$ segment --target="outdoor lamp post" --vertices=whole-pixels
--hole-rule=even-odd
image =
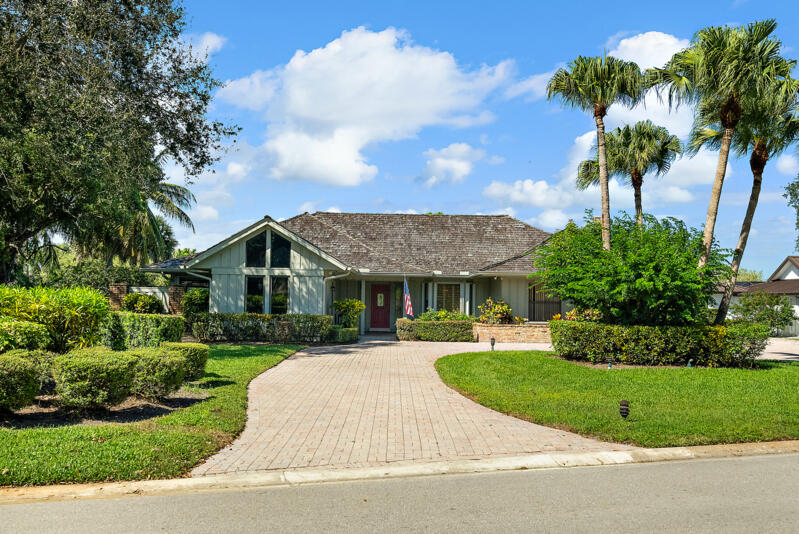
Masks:
[[[495,342],[496,342],[495,338],[493,337],[490,338],[491,351],[494,351]]]
[[[629,414],[629,401],[625,400],[621,400],[620,403],[619,408],[619,412],[622,418],[626,420]]]

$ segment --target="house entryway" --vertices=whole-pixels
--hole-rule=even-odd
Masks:
[[[390,284],[377,284],[373,283],[371,286],[370,311],[370,330],[379,331],[390,331],[391,299],[391,288]]]

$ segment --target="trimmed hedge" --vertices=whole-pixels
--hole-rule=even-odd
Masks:
[[[205,375],[205,369],[209,355],[210,349],[208,345],[197,343],[188,343],[164,342],[160,346],[166,350],[178,352],[186,359],[186,367],[185,380],[197,380],[201,378]]]
[[[358,341],[359,336],[358,327],[344,327],[340,325],[333,325],[328,336],[328,341],[334,343],[354,343]]]
[[[20,357],[33,364],[36,369],[37,378],[39,385],[38,391],[43,394],[50,394],[54,392],[55,388],[55,383],[52,372],[53,363],[58,354],[43,350],[31,350],[18,349],[5,353],[4,355]]]
[[[474,342],[473,325],[473,321],[467,320],[434,321],[418,320],[413,320],[401,318],[396,320],[397,338],[404,341],[429,341],[452,342]]]
[[[638,326],[618,325],[590,322],[553,320],[549,322],[552,342],[556,352],[565,358],[600,363],[610,360],[635,365],[685,365],[692,359],[694,365],[713,367],[752,367],[755,359],[764,351],[769,335],[769,327],[755,323],[730,323],[723,326]]]
[[[179,389],[182,384],[187,371],[187,359],[182,353],[175,350],[167,350],[147,347],[128,350],[127,354],[134,356],[137,361],[131,392],[136,395],[150,399],[162,398]]]
[[[56,352],[65,352],[71,348],[92,346],[99,341],[101,328],[111,310],[108,299],[96,290],[83,287],[58,289],[41,287],[27,288],[0,286],[0,315],[14,318],[18,320],[34,322],[44,326],[47,330],[49,337],[47,348]]]
[[[103,344],[115,350],[122,350],[135,347],[158,347],[163,341],[174,342],[179,342],[183,335],[185,327],[184,317],[174,315],[154,314],[142,314],[127,312],[115,312],[110,315],[103,328],[102,335]]]
[[[36,366],[31,362],[16,355],[1,355],[0,360],[0,412],[7,410],[12,410],[24,407],[33,403],[38,390],[38,380]]]
[[[162,301],[157,297],[153,295],[133,292],[125,295],[122,302],[121,309],[126,311],[143,314],[157,314],[164,313],[164,307]]]
[[[37,323],[6,317],[0,317],[0,353],[11,350],[18,349],[27,349],[34,350],[47,348],[51,343],[48,329],[43,325]]]
[[[63,406],[75,408],[95,408],[117,404],[126,398],[131,392],[134,382],[138,360],[136,356],[125,352],[114,352],[104,347],[95,347],[88,349],[79,349],[57,357],[53,365],[53,373],[56,384],[56,391]]]
[[[195,315],[201,313],[207,313],[209,310],[209,304],[210,294],[209,289],[203,288],[193,288],[186,291],[182,298],[182,314],[188,320]]]
[[[273,315],[246,313],[202,313],[192,316],[192,334],[201,341],[227,341],[231,342],[246,341],[257,341],[277,343],[297,342],[304,343],[318,343],[327,339],[332,326],[333,317],[326,315],[298,314],[289,314]]]

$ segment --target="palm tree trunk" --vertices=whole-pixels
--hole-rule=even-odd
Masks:
[[[610,250],[610,223],[609,190],[605,137],[605,128],[603,118],[605,111],[603,108],[596,107],[594,113],[597,130],[597,146],[599,165],[600,188],[601,192],[602,235],[603,249]]]
[[[636,218],[637,223],[639,227],[643,226],[642,196],[641,191],[643,179],[640,172],[634,169],[631,173],[631,182],[634,190],[634,194]]]
[[[750,165],[753,176],[753,182],[749,201],[744,219],[741,228],[737,245],[734,251],[731,266],[732,273],[729,283],[721,300],[714,324],[720,324],[724,322],[729,308],[742,258],[748,239],[754,214],[757,206],[762,182],[762,173],[768,158],[768,153],[765,147],[756,146],[750,158]]]

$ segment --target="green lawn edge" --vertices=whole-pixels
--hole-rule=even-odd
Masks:
[[[246,421],[247,387],[251,380],[303,347],[290,345],[212,345],[204,378],[185,386],[188,390],[206,393],[209,397],[191,406],[160,417],[134,423],[19,429],[0,428],[0,486],[38,485],[171,478],[185,476],[189,470],[236,438],[243,429]]]
[[[443,382],[456,391],[485,406],[500,412],[535,423],[566,430],[596,439],[645,447],[683,446],[799,439],[799,362],[763,362],[760,369],[675,368],[671,367],[597,369],[556,358],[553,353],[537,351],[457,353],[436,360],[435,366]],[[622,419],[618,410],[621,399],[630,401],[631,413],[627,420]]]

